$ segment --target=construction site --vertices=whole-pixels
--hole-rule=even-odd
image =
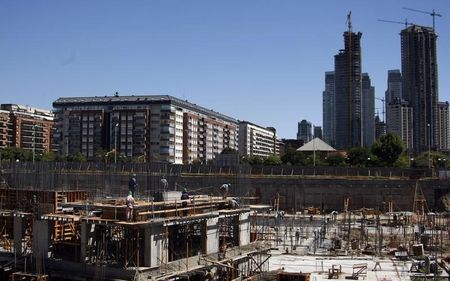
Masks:
[[[450,183],[444,173],[429,170],[393,169],[320,169],[276,167],[230,167],[175,165],[160,163],[134,164],[73,163],[1,163],[0,212],[0,280],[254,280],[303,281],[328,279],[407,280],[449,280],[450,244],[448,201]],[[137,183],[131,212],[128,204],[129,178],[134,176]]]

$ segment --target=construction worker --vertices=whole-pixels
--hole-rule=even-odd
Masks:
[[[168,181],[164,178],[163,177],[160,181],[164,191],[167,191],[168,187]]]
[[[231,186],[231,184],[229,183],[225,184],[223,184],[219,189],[223,199],[226,199],[228,194],[229,189]]]
[[[182,192],[181,199],[182,200],[187,200],[189,199],[189,195],[186,188],[184,188]],[[188,204],[188,202],[187,201],[183,201],[182,204],[182,208],[186,208]],[[188,213],[188,211],[187,210],[183,210],[183,214],[185,217]]]
[[[136,174],[133,173],[130,178],[128,184],[129,190],[132,194],[133,197],[135,197],[135,194],[137,187]]]
[[[126,217],[127,221],[133,221],[133,208],[135,204],[135,201],[132,195],[132,191],[129,191],[126,200]]]

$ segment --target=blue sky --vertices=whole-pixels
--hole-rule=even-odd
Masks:
[[[295,138],[298,120],[306,119],[320,125],[322,121],[322,92],[324,88],[324,72],[334,69],[334,56],[343,46],[342,34],[346,29],[346,14],[352,10],[353,30],[362,32],[363,71],[371,76],[377,97],[384,97],[388,69],[400,68],[400,25],[378,22],[377,19],[404,21],[405,17],[411,22],[431,26],[431,16],[401,9],[407,7],[430,11],[434,9],[444,16],[437,19],[440,101],[450,100],[450,0],[381,0],[377,1],[359,0],[272,1],[266,0],[162,0],[158,1],[116,0],[38,1],[0,0],[0,103],[15,103],[50,109],[53,101],[63,96],[80,96],[111,95],[117,91],[122,95],[139,94],[170,94],[239,119],[277,128],[279,137]]]

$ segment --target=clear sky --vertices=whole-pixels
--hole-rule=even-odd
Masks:
[[[277,127],[279,137],[295,138],[298,122],[303,119],[322,125],[322,92],[324,88],[324,72],[334,69],[334,56],[342,47],[347,11],[352,10],[353,30],[362,32],[363,71],[371,76],[377,97],[384,97],[388,69],[400,68],[400,31],[403,25],[378,22],[377,19],[408,21],[424,25],[432,25],[431,16],[401,9],[405,7],[429,11],[435,9],[444,16],[437,19],[440,101],[450,100],[450,0],[291,0],[177,0],[95,0],[53,0],[0,0],[0,103],[15,103],[50,109],[54,100],[66,96],[98,96],[111,95],[118,91],[121,95],[142,94],[169,94],[215,110],[241,120],[247,120],[263,126]],[[377,101],[377,107],[381,108],[381,103]]]

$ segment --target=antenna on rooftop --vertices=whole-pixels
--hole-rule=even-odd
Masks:
[[[348,12],[347,17],[346,24],[348,24],[348,31],[351,32],[352,32],[352,28],[351,17],[351,11],[349,11],[349,14]]]

